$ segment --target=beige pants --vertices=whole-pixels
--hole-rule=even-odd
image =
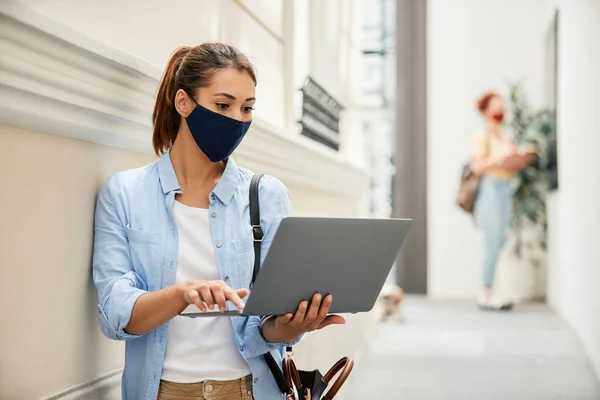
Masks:
[[[241,379],[230,381],[208,381],[186,384],[161,381],[159,389],[158,400],[253,400],[252,391],[252,377],[248,376]]]

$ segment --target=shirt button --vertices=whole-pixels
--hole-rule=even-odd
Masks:
[[[240,345],[240,351],[243,352],[244,350],[244,346],[242,345]]]
[[[226,277],[225,275],[224,280],[226,283],[229,279],[229,277],[227,276]]]
[[[254,383],[258,383],[258,378],[255,378],[254,381]]]
[[[212,218],[216,218],[217,217],[217,213],[216,212],[212,212],[211,215]]]
[[[211,393],[213,390],[213,386],[209,384],[205,387],[206,392]]]
[[[213,202],[215,199],[215,195],[213,194],[211,194],[210,198]]]
[[[222,247],[222,243],[221,242],[217,242],[216,245],[217,248],[221,248]]]

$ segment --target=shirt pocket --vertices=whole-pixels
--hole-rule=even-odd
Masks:
[[[144,230],[133,228],[127,225],[126,230],[129,243],[146,244],[151,245],[158,244],[159,234],[158,232]]]
[[[234,249],[237,254],[246,252],[253,251],[253,235],[251,234],[245,237],[234,241],[233,244]]]
[[[251,282],[254,265],[254,245],[252,233],[247,236],[233,241],[234,257],[235,257],[240,279],[240,287],[248,288]]]
[[[126,232],[128,240],[131,259],[135,270],[138,271],[145,271],[154,270],[158,264],[157,256],[160,240],[160,234],[157,232],[138,229],[127,226],[126,228]]]

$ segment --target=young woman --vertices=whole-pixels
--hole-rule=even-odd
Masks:
[[[296,343],[304,333],[344,322],[341,316],[327,316],[332,299],[315,294],[310,303],[302,301],[295,314],[267,318],[247,317],[186,318],[178,315],[189,307],[202,310],[243,308],[252,276],[254,256],[249,213],[249,187],[252,173],[237,166],[230,156],[243,139],[251,123],[255,97],[256,78],[254,69],[248,58],[233,47],[217,43],[178,48],[169,61],[159,86],[153,117],[153,144],[160,161],[145,167],[118,173],[110,177],[99,192],[96,205],[93,262],[93,275],[99,298],[99,318],[102,331],[110,338],[127,341],[122,387],[123,399],[253,399],[278,399],[281,395],[262,355],[269,351],[281,362],[282,346]],[[284,185],[274,177],[264,176],[260,188],[261,223],[265,232],[262,255],[266,255],[280,221],[290,212],[289,194]]]
[[[512,304],[497,297],[493,291],[494,278],[498,257],[504,245],[506,234],[510,227],[512,218],[513,194],[510,185],[510,181],[518,171],[526,167],[533,158],[536,152],[532,147],[519,148],[510,140],[502,127],[505,109],[503,99],[496,93],[490,92],[483,95],[477,102],[477,108],[484,118],[486,127],[476,134],[471,168],[475,174],[482,176],[480,187],[475,206],[475,214],[477,221],[483,232],[484,240],[482,267],[483,277],[483,290],[479,300],[479,306],[484,309],[491,310],[506,310],[512,308]]]

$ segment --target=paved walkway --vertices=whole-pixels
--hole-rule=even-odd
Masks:
[[[344,400],[516,400],[600,400],[600,384],[583,352],[577,337],[563,321],[542,304],[519,305],[512,313],[484,313],[476,309],[472,303],[432,301],[417,297],[409,297],[403,307],[405,318],[403,322],[381,324],[377,330],[377,335],[366,356],[360,361]]]

